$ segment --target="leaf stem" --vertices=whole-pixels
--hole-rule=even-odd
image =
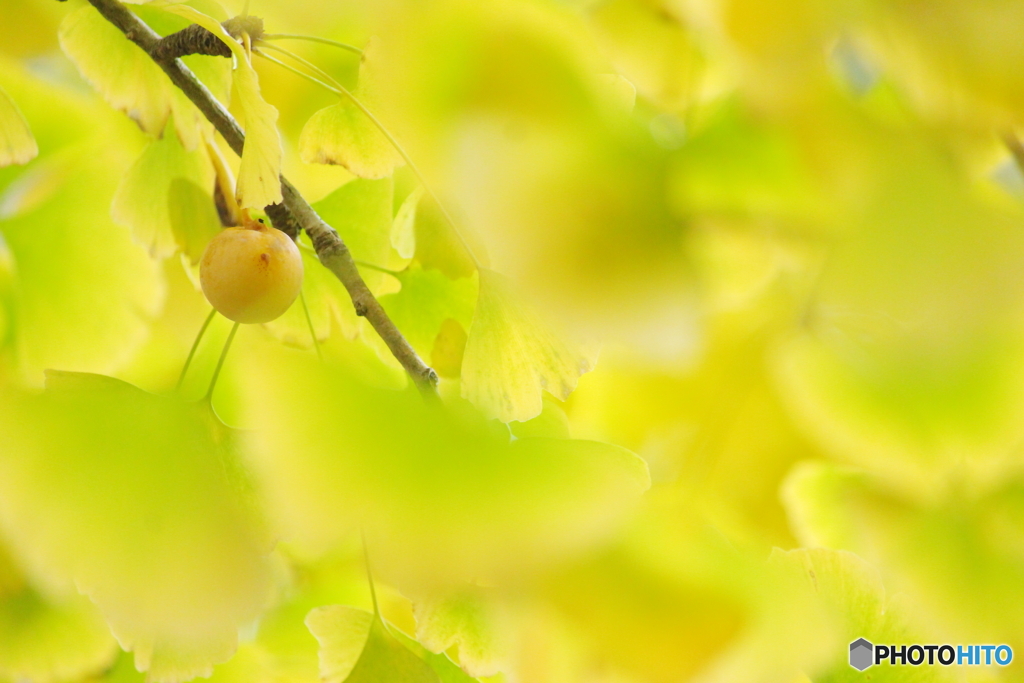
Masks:
[[[265,34],[261,36],[261,40],[271,40],[292,39],[303,40],[325,44],[340,48],[361,56],[364,52],[354,45],[319,37],[296,34],[278,33],[280,34]]]
[[[216,315],[216,309],[212,309],[206,318],[194,340],[175,387],[175,392],[181,391],[180,390],[201,340],[210,324]]]
[[[267,54],[259,48],[254,50],[255,54],[292,72],[299,76],[308,80],[336,94],[341,95],[340,91],[328,84],[272,56]],[[269,48],[273,46],[261,46],[264,48]]]
[[[304,293],[304,291],[300,289],[299,297],[304,314],[311,336],[314,347],[319,360],[323,361],[322,351],[312,322],[311,317]]]
[[[213,393],[223,365],[236,333],[239,327],[239,323],[235,322],[228,336],[217,363],[207,392],[204,398],[207,401],[212,401]]]
[[[354,260],[357,266],[368,268],[397,277],[400,273],[400,272],[360,260]]]

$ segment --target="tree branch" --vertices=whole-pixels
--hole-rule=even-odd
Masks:
[[[266,212],[275,226],[293,238],[297,237],[300,228],[309,235],[321,263],[335,274],[348,291],[357,314],[366,318],[419,388],[424,391],[433,392],[438,379],[436,373],[422,361],[390,319],[363,280],[347,247],[336,231],[323,221],[296,189],[282,176],[282,203],[266,207]],[[231,115],[194,74],[177,59],[160,59],[157,51],[161,37],[118,0],[88,0],[97,10],[156,62],[214,126],[236,154],[241,155],[244,144],[244,133]]]

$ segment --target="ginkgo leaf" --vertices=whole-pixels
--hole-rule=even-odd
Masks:
[[[431,596],[414,601],[417,640],[430,652],[439,653],[457,645],[460,665],[467,674],[474,677],[492,676],[505,667],[509,648],[507,628],[494,606],[479,591],[465,590],[448,594]]]
[[[862,637],[874,643],[912,643],[927,640],[907,627],[905,610],[902,603],[887,595],[878,570],[852,552],[820,548],[783,551],[775,548],[768,563],[787,570],[800,577],[838,629],[841,643],[850,643]],[[918,667],[898,667],[881,666],[871,670],[871,681],[940,681],[953,680],[946,667],[930,666]],[[851,668],[847,650],[839,648],[820,671],[808,672],[816,680],[855,683],[864,679],[864,674]]]
[[[417,259],[425,269],[437,269],[450,278],[455,279],[471,276],[476,270],[474,259],[436,202],[432,198],[426,197],[419,202],[414,222],[414,237]],[[474,252],[478,255],[486,255],[480,244],[474,244]],[[486,266],[486,260],[481,259],[481,264]]]
[[[348,97],[341,95],[340,102],[316,112],[307,122],[302,131],[299,141],[300,154],[303,162],[310,163],[341,165],[357,176],[365,178],[381,178],[392,175],[394,169],[406,163],[394,145],[367,114]],[[351,94],[372,113],[375,101],[372,64],[374,57],[376,41],[371,41],[363,52],[358,84]]]
[[[47,598],[31,588],[26,588],[16,594],[0,596],[0,676],[7,680],[47,683],[81,679],[101,672],[116,658],[118,650],[117,644],[95,606],[84,597],[72,594],[60,599]]]
[[[16,164],[25,164],[38,154],[38,146],[24,117],[7,93],[0,89],[0,167]]]
[[[306,163],[331,164],[343,166],[355,175],[364,178],[383,178],[391,175],[394,169],[402,163],[402,159],[390,142],[356,105],[350,101],[345,100],[316,112],[305,125],[299,141],[301,159]]]
[[[227,660],[235,650],[239,627],[255,618],[266,603],[270,586],[269,548],[238,453],[239,435],[221,424],[207,403],[187,404],[176,398],[155,396],[107,376],[53,372],[42,396],[6,390],[0,398],[0,528],[33,576],[53,587],[75,586],[96,604],[123,648],[134,653],[137,668],[159,683],[179,683],[211,672],[213,664]]]
[[[451,320],[468,329],[472,319],[477,290],[476,279],[471,277],[451,280],[437,270],[424,270],[414,262],[405,270],[394,275],[402,285],[399,292],[381,297],[381,304],[409,342],[424,357],[433,352],[436,340],[447,320]]]
[[[119,30],[89,5],[68,14],[61,24],[58,35],[62,49],[86,79],[104,98],[110,105],[126,113],[148,134],[155,137],[162,135],[169,117],[173,114],[177,133],[187,149],[194,149],[200,145],[204,130],[209,130],[211,126],[184,94],[174,86],[159,66],[139,47],[124,37]]]
[[[442,322],[429,355],[432,368],[443,378],[458,378],[461,374],[461,370],[467,338],[465,327],[457,320],[453,318],[446,318]]]
[[[345,184],[313,205],[318,214],[338,232],[356,260],[380,267],[386,265],[391,251],[390,242],[393,199],[393,182],[391,178],[372,180],[357,178]],[[363,276],[371,290],[377,291],[387,277],[384,273],[365,268]]]
[[[33,587],[5,548],[0,544],[0,677],[11,681],[27,680],[39,683],[75,680],[98,673],[116,658],[118,650],[116,643],[95,606],[84,597],[75,593],[45,596]]]
[[[193,265],[198,263],[209,241],[219,234],[222,227],[216,206],[209,192],[191,180],[179,177],[172,180],[168,192],[169,218],[171,230],[177,246]]]
[[[234,54],[237,65],[233,80],[233,91],[244,122],[246,137],[238,173],[237,186],[237,195],[240,208],[252,208],[261,209],[268,205],[280,202],[282,198],[280,179],[282,156],[281,138],[276,126],[278,115],[277,109],[265,101],[261,94],[258,76],[252,66],[244,48],[214,19],[190,7],[183,5],[174,5],[166,9],[205,28],[226,43]]]
[[[15,350],[23,373],[33,384],[40,381],[45,367],[107,372],[124,363],[148,334],[148,321],[156,315],[164,295],[157,265],[132,241],[129,232],[111,222],[109,204],[121,166],[106,140],[87,144],[49,161],[47,170],[53,174],[53,185],[45,199],[0,222],[0,229],[13,265],[14,285],[10,296],[17,318],[13,331]]]
[[[596,361],[595,355],[555,334],[535,312],[519,299],[508,281],[493,271],[480,269],[480,289],[472,324],[469,330],[462,370],[462,395],[476,405],[486,414],[506,422],[528,420],[540,414],[542,407],[542,391],[546,391],[564,401],[575,388],[579,377],[591,369]]]
[[[448,408],[426,403],[412,389],[401,392],[370,387],[333,361],[321,363],[305,355],[269,361],[253,359],[239,395],[246,398],[247,424],[261,425],[260,438],[255,443],[254,459],[283,538],[315,551],[330,547],[357,526],[364,529],[377,568],[414,577],[477,578],[521,572],[576,552],[603,537],[634,504],[650,482],[645,463],[626,449],[598,442],[547,438],[511,439],[506,426],[484,419],[465,401]],[[319,406],[315,412],[302,408],[312,404]]]
[[[307,616],[307,625],[320,644],[320,662],[321,680],[325,683],[378,683],[385,681],[396,683],[440,683],[440,679],[431,667],[402,644],[390,633],[379,616],[344,606],[329,606],[315,609]]]
[[[416,243],[415,226],[418,204],[424,192],[422,186],[417,186],[403,201],[394,218],[391,234],[391,244],[402,258],[410,259],[416,254]]]
[[[509,422],[510,431],[518,438],[535,437],[571,438],[569,421],[564,409],[552,398],[545,396],[543,402],[543,409],[539,415],[525,422]]]
[[[204,148],[200,147],[193,151],[186,150],[176,136],[172,134],[150,142],[142,155],[123,178],[114,196],[111,212],[115,221],[132,229],[135,240],[155,257],[163,258],[186,246],[179,241],[175,229],[177,223],[179,234],[189,219],[208,217],[213,210],[216,218],[212,195],[214,169]],[[196,188],[197,193],[185,188]],[[201,230],[202,222],[196,229]]]

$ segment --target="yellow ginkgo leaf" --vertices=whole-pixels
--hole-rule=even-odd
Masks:
[[[299,140],[300,154],[303,162],[310,163],[341,165],[359,177],[368,178],[381,178],[391,175],[394,169],[404,164],[404,160],[397,150],[371,118],[350,98],[343,96],[339,103],[316,112],[305,125]],[[363,52],[358,83],[352,94],[361,103],[373,112],[375,99],[371,65],[375,50],[375,44],[372,40]]]
[[[202,216],[201,207],[190,205],[207,203],[209,211],[215,211],[212,196],[214,174],[212,165],[203,147],[189,153],[175,136],[166,133],[163,138],[152,141],[122,180],[115,194],[111,210],[114,221],[131,228],[136,242],[148,249],[153,256],[162,258],[173,254],[178,248],[173,219],[175,211]],[[172,192],[176,181],[187,181],[199,191],[194,193]]]
[[[115,659],[118,651],[117,644],[96,608],[85,596],[71,595],[58,600],[48,599],[33,589],[27,588],[20,592],[0,599],[0,676],[7,680],[22,680],[40,683],[79,679],[100,673]]]
[[[38,147],[29,127],[23,116],[15,104],[4,91],[0,88],[0,167],[16,164],[25,164],[38,154]]]
[[[147,393],[118,379],[83,373],[50,372],[43,395],[5,391],[0,402],[0,527],[12,548],[43,585],[68,590],[73,586],[92,600],[124,650],[133,651],[136,668],[154,683],[179,683],[212,673],[213,665],[228,660],[235,651],[239,627],[254,620],[266,603],[271,583],[268,543],[240,457],[242,435],[221,423],[208,404],[192,404]]]
[[[422,186],[417,186],[403,201],[393,221],[391,233],[391,244],[401,257],[407,259],[411,258],[415,255],[416,247],[415,225],[418,206],[424,191]]]
[[[205,28],[226,43],[234,54],[237,64],[233,82],[233,92],[244,119],[246,138],[240,164],[237,185],[237,196],[241,208],[261,208],[282,201],[280,178],[282,151],[280,135],[276,127],[278,112],[276,108],[265,101],[261,94],[258,77],[244,48],[214,19],[186,5],[174,5],[166,9]]]
[[[110,105],[125,112],[147,133],[155,137],[162,135],[169,117],[173,114],[177,133],[187,149],[195,149],[201,142],[204,129],[209,129],[210,125],[184,94],[173,85],[161,69],[143,50],[123,36],[120,31],[90,6],[85,6],[69,14],[61,24],[58,35],[62,49],[88,81]]]
[[[471,680],[464,676],[445,655],[432,655],[399,631],[388,627],[378,615],[342,605],[332,605],[315,608],[307,615],[306,625],[318,641],[321,679],[325,683],[374,683],[385,680],[394,683],[460,683]]]
[[[479,295],[472,324],[469,331],[462,368],[462,395],[488,415],[506,422],[528,420],[540,414],[542,407],[542,390],[546,390],[564,401],[575,388],[580,376],[591,369],[596,361],[596,355],[562,338],[552,331],[537,314],[520,300],[503,277],[492,271],[480,268]]]
[[[464,671],[472,676],[491,676],[506,668],[510,645],[506,617],[492,599],[482,590],[476,587],[467,586],[456,592],[434,594],[414,601],[417,640],[430,652],[441,653],[457,644],[460,663]]]

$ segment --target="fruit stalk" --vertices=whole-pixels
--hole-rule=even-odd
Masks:
[[[265,208],[275,227],[295,240],[300,229],[305,230],[311,239],[322,264],[335,274],[349,293],[357,314],[365,317],[421,391],[432,394],[436,391],[437,375],[418,355],[394,324],[366,285],[347,247],[336,231],[323,221],[291,183],[281,175],[283,202]],[[241,155],[244,144],[244,133],[233,117],[196,76],[177,59],[161,60],[155,52],[162,38],[118,0],[88,0],[100,14],[149,55],[215,127],[235,153]]]

